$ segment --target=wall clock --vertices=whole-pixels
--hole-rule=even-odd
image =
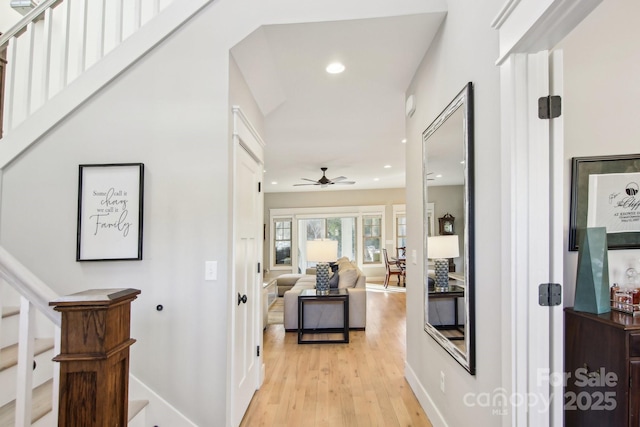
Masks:
[[[454,234],[454,222],[455,218],[451,214],[447,213],[442,218],[438,218],[439,224],[439,235],[450,235]]]

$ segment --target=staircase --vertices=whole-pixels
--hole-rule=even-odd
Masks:
[[[40,4],[25,16],[12,28],[0,36],[0,57],[5,54],[4,86],[0,92],[4,98],[0,145],[0,169],[12,161],[47,132],[171,34],[213,0],[43,0]]]
[[[4,79],[0,78],[0,121],[0,177],[5,166],[14,161],[31,145],[167,37],[212,0],[43,0],[12,28],[0,36],[0,56]],[[59,296],[0,246],[0,305],[2,312],[0,319],[0,427],[29,426],[53,427],[57,424],[58,390],[58,365],[50,360],[59,352],[60,316],[47,305]],[[129,406],[129,427],[144,427],[147,400],[131,402]],[[136,390],[146,388],[132,377]],[[153,396],[155,402],[170,407],[157,396]]]
[[[23,427],[27,426],[48,427],[57,427],[59,365],[51,360],[59,351],[60,319],[60,315],[48,307],[48,302],[58,298],[51,290],[4,250],[0,247],[0,276],[4,281],[0,286],[0,303],[2,315],[0,319],[0,427]],[[145,425],[147,400],[129,401],[129,427],[141,427]]]

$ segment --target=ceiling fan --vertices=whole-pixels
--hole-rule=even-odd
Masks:
[[[330,179],[326,177],[326,173],[327,167],[321,167],[322,172],[323,174],[321,178],[317,180],[315,180],[304,178],[300,179],[311,182],[312,183],[307,184],[306,183],[300,184],[294,184],[294,186],[319,185],[322,187],[325,187],[329,185],[338,184],[355,184],[355,181],[346,181],[347,178],[343,176],[335,177],[337,178]]]

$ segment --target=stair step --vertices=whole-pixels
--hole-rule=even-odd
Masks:
[[[16,307],[11,306],[9,307],[2,307],[2,318],[4,318],[19,314],[20,312],[20,308],[16,306]]]
[[[18,356],[18,344],[14,344],[0,350],[0,372],[17,364]],[[41,338],[39,339],[35,339],[34,346],[34,357],[49,350],[54,347],[54,342],[53,338]]]
[[[130,421],[139,413],[149,404],[149,400],[133,400],[128,402],[128,421]]]
[[[33,390],[32,401],[32,423],[34,423],[52,410],[52,387],[53,381],[49,380]],[[13,426],[15,423],[15,400],[0,408],[0,426]]]
[[[32,397],[32,423],[34,423],[52,410],[52,400],[51,400],[53,389],[52,387],[53,381],[49,380],[40,386],[34,389]],[[0,408],[0,426],[13,426],[15,422],[15,400]],[[128,402],[128,422],[134,418],[149,404],[149,400],[134,400]]]

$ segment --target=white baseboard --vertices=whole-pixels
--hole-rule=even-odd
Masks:
[[[433,427],[448,427],[447,423],[429,395],[417,377],[410,365],[405,360],[405,376],[412,390],[420,403]]]

